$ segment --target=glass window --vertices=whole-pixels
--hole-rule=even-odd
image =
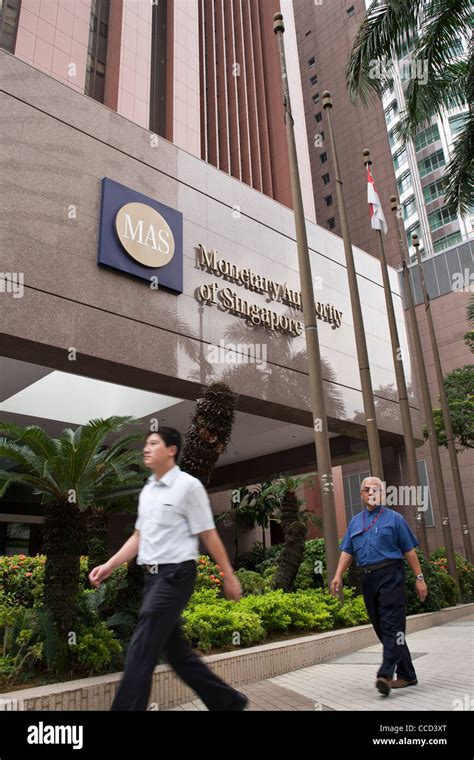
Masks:
[[[425,489],[426,487],[426,491],[422,491],[427,497],[424,506],[428,508],[424,512],[424,518],[426,527],[434,527],[435,524],[430,492],[430,488],[425,460],[417,461],[418,474],[420,486]]]
[[[416,203],[414,195],[411,195],[402,205],[404,218],[407,219],[411,215],[416,212]]]
[[[88,48],[87,66],[85,88],[85,94],[95,99],[99,102],[104,102],[104,95],[106,68],[108,29],[110,6],[110,0],[96,0],[91,5],[90,30]]]
[[[467,122],[467,118],[468,114],[464,112],[463,114],[459,114],[452,116],[448,118],[450,128],[453,136],[456,136],[459,132],[463,130]]]
[[[445,182],[444,178],[443,178],[431,183],[425,187],[423,189],[424,198],[426,203],[429,203],[444,195],[445,186]]]
[[[460,232],[455,232],[441,238],[434,242],[433,247],[435,252],[441,251],[461,241],[462,237]]]
[[[322,177],[323,184],[325,185],[329,184],[330,180],[330,175],[328,174],[324,174]]]
[[[431,231],[435,231],[444,225],[457,220],[457,214],[451,212],[445,207],[432,212],[428,216]]]
[[[429,173],[445,165],[444,151],[441,149],[428,156],[422,160],[418,162],[420,177],[424,177]]]
[[[393,160],[395,170],[396,170],[400,169],[403,164],[406,163],[407,159],[407,154],[406,149],[402,148],[394,155]]]
[[[310,79],[310,83],[312,87],[313,86],[318,82],[318,78],[317,75],[313,75]]]
[[[0,4],[0,48],[4,49],[13,54],[14,52],[18,23],[20,4],[20,0],[3,0]]]
[[[397,180],[398,193],[400,195],[404,192],[411,187],[411,178],[410,171],[406,170]]]
[[[7,556],[12,556],[16,554],[28,554],[29,550],[30,532],[30,526],[28,523],[14,522],[3,524],[6,529],[2,533],[2,539],[0,543],[0,549],[1,553]]]
[[[322,120],[322,114],[321,112],[317,112],[319,113],[315,114],[315,119],[317,123],[320,123]]]
[[[333,217],[327,220],[328,229],[331,230],[332,230],[336,227],[335,218]]]
[[[420,133],[415,138],[414,142],[415,146],[415,150],[418,151],[436,141],[440,139],[440,135],[438,125],[434,124]]]
[[[333,199],[331,194],[327,196],[326,195],[324,199],[325,201],[327,206],[331,206],[333,203]]]
[[[327,160],[327,154],[328,153],[324,152],[319,155],[321,163],[325,163]]]
[[[313,55],[308,61],[308,67],[311,68],[315,67],[316,63],[315,58]]]
[[[349,523],[353,516],[362,510],[362,505],[360,493],[361,482],[371,474],[368,472],[362,472],[364,473],[343,476],[344,495],[347,524]]]
[[[319,103],[320,99],[320,95],[319,93],[315,93],[312,97],[313,103],[315,104]]]
[[[354,6],[350,6],[346,11],[348,17],[351,17],[355,15],[355,11]]]

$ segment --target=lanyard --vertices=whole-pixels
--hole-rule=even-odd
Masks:
[[[363,516],[363,521],[364,525],[363,532],[367,532],[377,521],[381,515],[385,507],[381,507],[380,511],[375,517],[370,524],[366,527],[365,528],[366,516],[365,510],[364,509]]]

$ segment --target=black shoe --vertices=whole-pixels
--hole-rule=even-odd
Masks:
[[[376,687],[379,691],[379,692],[385,696],[389,696],[391,689],[391,680],[385,677],[379,676],[376,681]]]
[[[229,711],[244,711],[249,703],[248,697],[245,694],[238,692],[238,700],[231,706],[226,709]]]

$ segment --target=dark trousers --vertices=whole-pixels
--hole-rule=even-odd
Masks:
[[[409,680],[416,680],[416,675],[409,650],[405,641],[406,619],[406,602],[405,569],[402,561],[396,563],[363,575],[363,595],[369,617],[379,639],[383,645],[383,661],[377,675],[392,679],[396,670],[397,677]]]
[[[238,692],[217,677],[193,650],[182,634],[180,617],[193,592],[196,574],[196,566],[193,560],[160,568],[158,574],[147,574],[146,578],[142,604],[136,627],[129,643],[125,663],[124,673],[111,707],[112,711],[146,711],[151,688],[153,672],[159,658],[162,654],[181,679],[194,690],[210,710],[221,710],[234,709],[241,698]]]

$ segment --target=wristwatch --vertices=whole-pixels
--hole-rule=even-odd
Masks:
[[[416,575],[416,580],[419,581],[424,581],[424,576],[421,572],[420,574]]]

